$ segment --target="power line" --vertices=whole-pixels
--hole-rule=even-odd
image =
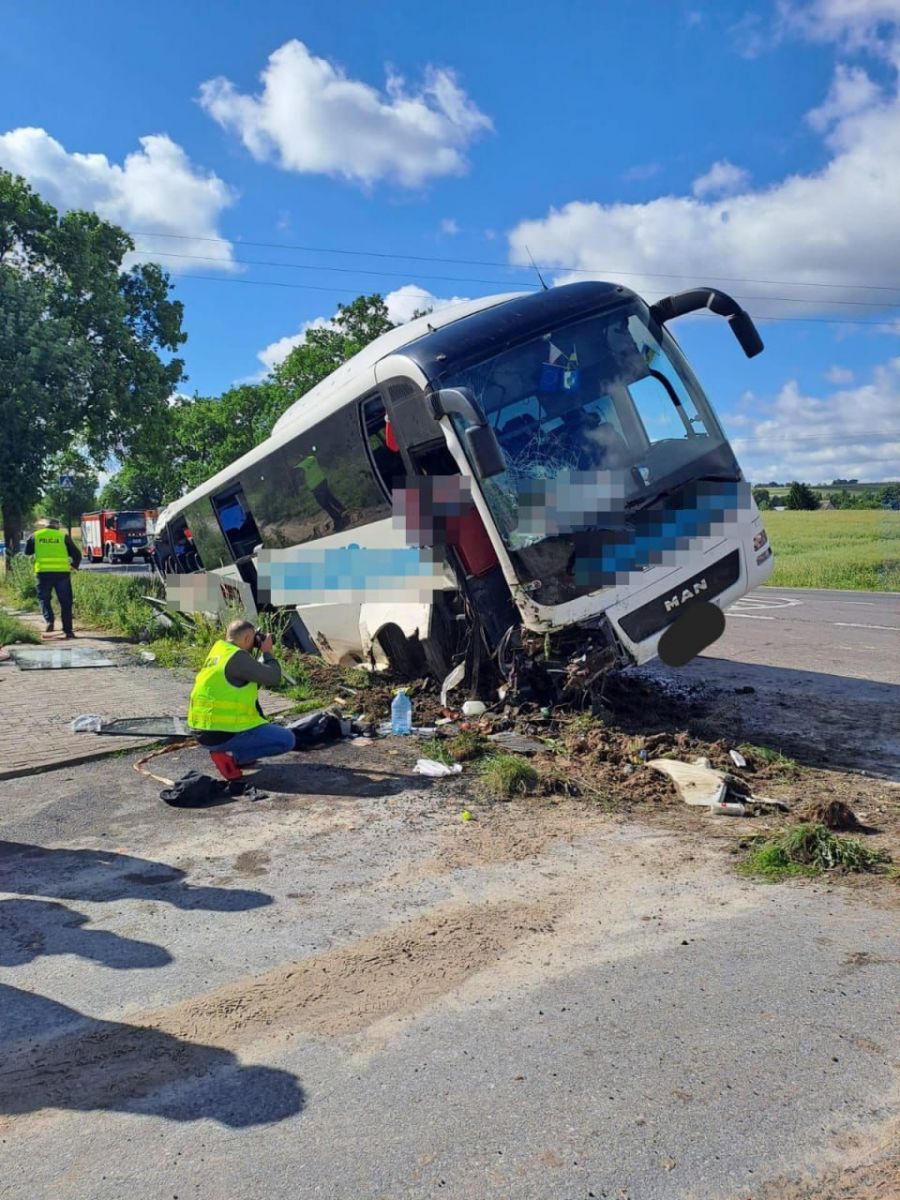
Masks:
[[[155,231],[132,231],[130,236],[161,238],[272,249],[293,250],[303,252],[392,259],[413,262],[441,263],[454,265],[495,267],[508,270],[527,271],[532,269],[529,264],[512,264],[508,262],[406,254],[400,253],[242,240],[236,243],[226,238]],[[900,285],[792,280],[779,280],[701,274],[706,278],[724,282],[748,283],[776,286],[888,291],[900,293]],[[540,269],[548,271],[562,271],[577,274],[696,280],[698,274],[669,273],[612,269],[608,267],[579,268],[560,264],[539,264]]]
[[[340,292],[355,296],[360,294],[359,288],[305,284],[271,280],[256,280],[224,276],[205,276],[187,273],[180,276],[181,280],[193,280],[210,282],[218,284],[235,284],[249,286],[267,286],[293,290],[308,290],[331,293]],[[771,315],[756,313],[755,318],[762,321],[770,321],[804,323],[817,323],[848,326],[861,326],[884,329],[885,321],[868,321],[851,318],[820,318],[786,317],[779,315]],[[698,316],[714,316],[702,311]],[[471,297],[477,299],[483,297]]]
[[[360,268],[248,259],[232,259],[229,261],[242,265],[280,268],[393,278],[411,275],[416,279],[432,282],[471,283],[488,286],[500,286],[510,281],[457,276],[426,275],[399,270],[390,272]],[[757,295],[734,297],[744,303],[755,301],[802,304],[833,305],[884,308],[884,301],[863,301]],[[165,251],[165,257],[200,262],[223,262],[219,257],[182,254]],[[525,287],[535,290],[539,289],[540,284],[516,281],[516,287]]]

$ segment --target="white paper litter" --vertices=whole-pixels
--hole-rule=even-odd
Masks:
[[[734,765],[740,768],[745,768],[747,765],[747,761],[741,753],[734,749],[730,749],[729,755]]]
[[[461,773],[463,767],[458,763],[454,764],[450,766],[432,759],[424,758],[418,759],[414,768],[414,773],[420,774],[432,777],[442,777]]]
[[[77,717],[71,723],[71,730],[76,733],[83,732],[99,732],[102,726],[102,717],[92,714],[85,714]]]

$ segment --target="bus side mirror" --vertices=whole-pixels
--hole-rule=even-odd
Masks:
[[[661,324],[699,310],[708,309],[715,314],[726,318],[746,357],[754,357],[764,350],[764,345],[752,319],[746,311],[742,309],[732,297],[714,288],[696,288],[661,299],[650,308],[651,317]]]
[[[477,478],[487,479],[506,471],[506,462],[494,429],[488,423],[484,413],[469,389],[447,388],[431,394],[431,403],[433,414],[437,419],[454,414],[463,417],[466,423],[464,431],[464,441]]]

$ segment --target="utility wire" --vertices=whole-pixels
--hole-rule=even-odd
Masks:
[[[359,288],[305,284],[271,280],[257,280],[224,276],[205,276],[187,273],[180,276],[180,280],[204,281],[219,284],[235,284],[249,286],[267,286],[293,290],[308,290],[331,293],[342,292],[355,296],[360,294]],[[865,326],[875,328],[884,328],[886,320],[868,321],[851,318],[819,318],[787,317],[757,313],[755,319],[804,323],[820,323],[834,325]],[[704,316],[713,315],[702,312],[696,315]]]
[[[235,242],[225,238],[145,230],[137,231],[128,231],[132,237],[150,237],[262,248],[300,251],[304,252],[382,258],[406,261],[492,267],[509,270],[526,271],[533,269],[530,264],[513,264],[508,262],[406,254],[401,253],[243,240]],[[700,272],[706,278],[724,282],[763,284],[767,286],[790,286],[900,292],[900,285],[773,279],[711,275]],[[635,271],[619,270],[606,267],[579,268],[560,264],[539,264],[541,270],[597,276],[603,275],[696,280],[697,274],[655,272],[648,270]]]
[[[457,276],[423,275],[400,270],[391,272],[352,267],[328,266],[317,264],[282,262],[269,260],[233,259],[229,261],[242,265],[284,268],[296,270],[323,271],[347,274],[395,278],[413,274],[414,278],[431,282],[471,283],[488,286],[500,286],[511,281]],[[814,297],[792,297],[757,295],[735,297],[743,302],[760,301],[787,303],[884,308],[884,301],[833,300]],[[208,263],[222,263],[221,259],[216,257],[174,253],[166,251],[164,257]],[[540,284],[516,281],[514,286],[539,290]],[[138,253],[151,253],[140,249]]]

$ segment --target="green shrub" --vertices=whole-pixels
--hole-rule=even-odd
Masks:
[[[11,615],[0,610],[0,646],[9,644],[24,643],[40,643],[40,638],[21,622]]]
[[[538,772],[522,756],[511,754],[497,754],[484,759],[480,765],[480,778],[485,791],[495,799],[505,800],[534,791],[538,782]]]
[[[839,837],[819,823],[800,823],[774,837],[754,839],[747,857],[738,869],[742,874],[755,875],[774,880],[796,875],[815,875],[828,870],[839,869],[855,872],[873,872],[891,861],[887,854],[867,848],[857,839]]]
[[[2,577],[2,586],[5,597],[18,608],[25,610],[37,610],[38,606],[35,577],[32,561],[20,554],[7,561],[5,572]]]

